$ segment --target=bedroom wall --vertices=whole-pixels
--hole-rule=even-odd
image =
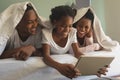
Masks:
[[[120,19],[119,21],[120,17],[120,9],[119,11],[120,4],[120,0],[91,0],[91,5],[95,10],[96,13],[100,19],[103,27],[106,34],[112,38],[114,40],[116,40],[120,42],[120,36],[119,38],[120,30],[119,32],[120,28],[119,25],[120,27]]]
[[[120,43],[120,36],[119,38],[120,32],[120,0],[109,0],[111,1],[107,0],[103,0],[105,1],[105,11],[106,25],[106,31],[108,35],[109,35],[114,39],[119,41]]]
[[[91,6],[95,11],[96,14],[100,20],[102,24],[103,29],[106,33],[106,23],[105,25],[106,21],[105,23],[105,17],[104,4],[104,0],[91,0]]]
[[[40,15],[46,17],[44,18],[49,18],[49,16],[51,8],[52,8],[58,5],[62,5],[65,4],[70,5],[76,1],[74,0],[0,0],[0,13],[4,10],[10,5],[14,3],[22,2],[26,1],[30,1],[34,4],[38,11]]]

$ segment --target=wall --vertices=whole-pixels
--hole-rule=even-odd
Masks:
[[[119,22],[120,16],[119,17],[120,11],[119,9],[120,5],[120,0],[91,0],[91,5],[94,9],[97,15],[101,21],[103,29],[104,29],[105,33],[113,39],[114,39],[120,42],[120,39],[118,35],[120,34],[120,26],[119,28],[120,24],[120,20]],[[33,2],[33,3],[36,7],[40,15],[45,17],[48,18],[49,18],[49,16],[51,8],[52,8],[58,5],[67,4],[71,5],[74,1],[75,4],[75,0],[0,0],[0,13],[10,5],[14,3],[26,1],[30,1]],[[80,0],[76,0],[78,1]],[[78,5],[78,2],[77,3]]]
[[[40,15],[46,18],[49,18],[49,16],[51,8],[55,7],[56,6],[65,4],[70,5],[76,1],[74,0],[0,0],[0,13],[10,5],[14,3],[22,2],[26,1],[30,1],[34,4],[38,11]]]
[[[106,22],[105,17],[105,13],[104,6],[105,8],[104,4],[104,0],[91,0],[91,7],[93,7],[93,9],[94,9],[96,14],[100,20],[102,24],[103,29],[106,33],[106,25],[105,22],[106,24],[105,20]]]
[[[100,19],[104,30],[106,34],[112,38],[114,40],[116,40],[120,42],[120,37],[118,36],[120,33],[120,26],[119,28],[120,24],[120,19],[119,21],[120,17],[120,9],[119,11],[120,5],[120,0],[91,0],[91,6],[94,8],[96,13]]]
[[[114,39],[119,41],[120,43],[120,36],[119,38],[120,32],[120,0],[104,0],[105,2],[105,11],[106,25],[106,31],[108,35],[109,35]]]

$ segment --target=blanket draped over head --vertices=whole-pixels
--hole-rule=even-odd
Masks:
[[[39,21],[40,25],[44,25],[44,23],[42,23],[42,20],[45,20],[43,18],[39,16],[37,11],[33,4],[30,2],[23,2],[14,4],[11,5],[0,14],[0,55],[1,55],[6,45],[7,41],[12,34],[15,29],[15,28],[22,18],[27,7],[27,5],[29,5],[33,7],[37,14],[39,18]]]
[[[78,10],[77,11],[75,18],[73,23],[75,23],[79,20],[86,14],[88,10],[92,10],[90,11],[92,12],[94,16],[93,25],[93,31],[96,38],[96,40],[103,48],[104,49],[109,51],[113,51],[115,49],[119,46],[119,43],[117,41],[113,41],[111,38],[106,35],[105,34],[102,28],[100,20],[99,20],[94,11],[91,7],[85,7],[87,8],[82,8]]]

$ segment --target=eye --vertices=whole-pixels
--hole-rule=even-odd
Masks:
[[[36,21],[38,24],[39,20],[40,19],[35,19],[35,23]]]
[[[33,24],[33,21],[30,20],[26,22],[29,24]]]
[[[39,21],[39,19],[34,19],[36,20],[29,20],[28,19],[27,24],[32,24],[40,22]]]

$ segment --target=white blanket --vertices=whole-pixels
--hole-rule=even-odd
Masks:
[[[3,51],[6,45],[7,41],[12,34],[16,26],[20,21],[22,17],[23,16],[25,11],[27,7],[27,3],[28,4],[34,8],[36,12],[39,17],[39,22],[41,25],[45,25],[44,24],[42,21],[46,20],[40,16],[39,15],[36,9],[32,3],[30,2],[21,2],[23,3],[19,3],[13,4],[11,5],[0,14],[0,56]]]
[[[93,31],[94,31],[97,42],[105,49],[111,51],[116,50],[114,49],[118,48],[119,44],[117,41],[110,40],[112,39],[106,35],[105,34],[102,28],[100,20],[99,20],[94,11],[91,7],[85,7],[87,8],[82,8],[78,10],[77,9],[77,13],[74,20],[74,23],[81,19],[89,9],[90,9],[94,16],[93,27]]]
[[[50,67],[46,66],[42,60],[42,58],[38,57],[31,57],[26,61],[19,61],[12,58],[8,59],[4,59],[0,60],[0,80],[71,80],[63,76],[56,70]],[[18,24],[22,17],[25,11],[26,7],[27,4],[31,4],[34,7],[32,3],[28,2],[24,2],[26,3],[22,3],[14,4],[7,8],[4,12],[0,14],[0,54],[2,53],[5,47],[7,41],[11,35],[15,28],[17,24]],[[103,55],[108,53],[115,54],[117,55],[115,59],[111,64],[111,67],[107,75],[108,76],[116,75],[120,74],[120,70],[117,69],[120,67],[119,61],[120,63],[120,54],[118,54],[119,49],[118,51],[112,52],[105,51],[95,52],[95,54],[100,53],[104,54]],[[68,63],[75,64],[77,60],[77,59],[69,55],[59,55],[55,56],[52,56],[54,60],[55,60],[62,63]],[[109,43],[113,43],[109,45],[107,45],[103,48],[110,49],[111,49],[111,46],[115,46],[118,44],[115,42],[113,42],[106,37],[101,28],[101,27],[96,28],[96,29],[100,28],[100,30],[101,32],[98,31],[98,36],[105,37],[105,38],[99,40],[100,43],[101,41],[101,45]],[[98,78],[94,75],[89,75],[91,76],[81,76],[77,78],[73,79],[74,80],[87,80],[94,79]],[[99,21],[96,22],[99,22],[95,25],[100,25]],[[41,16],[40,19],[42,20]],[[60,58],[61,56],[62,58],[62,59]],[[113,47],[112,48],[113,50]]]
[[[46,66],[42,60],[42,58],[38,57],[31,57],[26,61],[22,61],[16,60],[12,58],[8,59],[4,59],[0,60],[0,80],[72,80],[70,79],[69,79],[62,75],[56,70],[50,67]],[[111,64],[109,70],[107,74],[107,76],[110,76],[120,75],[120,71],[119,69],[120,65],[119,61],[120,63],[120,53],[117,52],[119,51],[113,52],[111,54],[107,54],[111,52],[106,51],[99,51],[97,52],[89,53],[87,54],[96,55],[109,55],[107,56],[112,55],[116,56],[115,57],[115,58]],[[74,57],[70,55],[66,54],[62,55],[52,55],[51,57],[55,60],[61,63],[68,63],[75,64],[77,61],[78,60]],[[85,75],[87,76],[80,76],[76,78],[72,79],[73,80],[111,80],[109,79],[97,79],[99,78],[95,75],[87,75],[89,76]],[[106,76],[102,76],[105,77],[106,77]],[[114,78],[113,80],[115,80]]]

